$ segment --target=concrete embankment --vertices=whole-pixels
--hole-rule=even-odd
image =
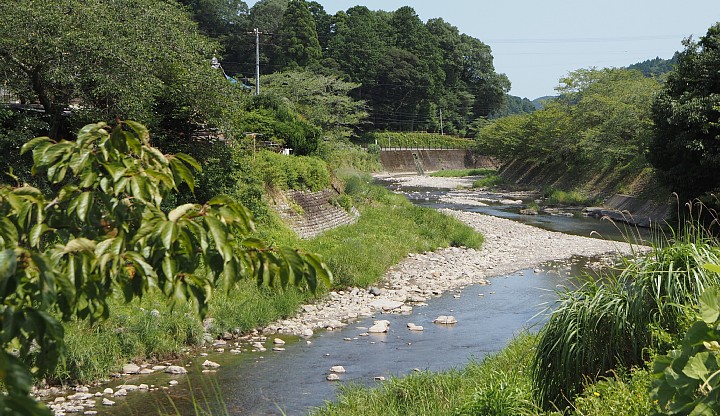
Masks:
[[[521,160],[512,160],[502,165],[498,171],[505,184],[540,190],[550,188],[562,190],[579,190],[585,195],[602,201],[600,206],[587,208],[586,211],[591,215],[602,217],[607,216],[617,221],[621,221],[645,227],[655,224],[664,224],[672,214],[672,203],[669,192],[661,189],[653,175],[645,170],[625,175],[616,172],[609,168],[607,172],[594,173],[584,170],[568,171],[567,167],[556,164],[539,163]],[[623,194],[617,191],[624,188]]]
[[[426,172],[453,169],[476,168],[496,168],[497,166],[493,159],[485,156],[478,155],[469,150],[455,149],[383,149],[380,154],[382,164],[385,171],[394,173],[405,172],[415,172],[422,175]]]

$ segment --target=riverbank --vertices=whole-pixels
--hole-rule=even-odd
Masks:
[[[491,284],[489,278],[509,274],[518,270],[532,268],[549,261],[570,259],[575,256],[631,256],[649,249],[642,246],[593,238],[569,235],[544,230],[505,219],[474,213],[451,210],[441,210],[445,214],[451,216],[465,223],[483,235],[485,239],[480,250],[461,247],[449,247],[432,252],[412,254],[388,270],[376,286],[369,288],[352,287],[342,291],[331,292],[327,298],[316,303],[303,305],[300,312],[294,317],[276,322],[266,328],[266,332],[299,335],[309,337],[316,330],[341,328],[356,319],[382,313],[411,313],[413,307],[447,291],[464,287],[471,284]],[[377,175],[382,179],[396,182],[403,186],[451,189],[471,183],[471,178],[443,178],[423,176],[403,176]]]

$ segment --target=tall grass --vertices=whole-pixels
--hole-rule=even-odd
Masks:
[[[505,182],[501,176],[494,174],[475,180],[472,185],[473,188],[486,188],[498,186],[503,184]]]
[[[415,373],[403,378],[393,378],[374,388],[357,385],[341,386],[339,399],[311,412],[315,416],[360,415],[403,415],[524,415],[537,414],[538,409],[533,402],[531,390],[530,366],[535,336],[524,334],[515,339],[505,348],[498,353],[487,356],[481,361],[471,361],[464,369],[454,369],[437,373],[427,372]]]
[[[681,241],[676,240],[671,244],[655,248],[649,256],[629,262],[617,278],[598,280],[590,278],[576,290],[561,293],[557,306],[541,334],[534,360],[534,385],[542,405],[548,410],[554,407],[565,408],[582,389],[584,384],[608,375],[608,371],[621,367],[643,366],[650,350],[664,352],[689,325],[688,307],[696,304],[699,296],[706,287],[720,285],[720,276],[700,266],[708,263],[716,264],[720,258],[720,251],[715,240],[704,234],[684,233]]]

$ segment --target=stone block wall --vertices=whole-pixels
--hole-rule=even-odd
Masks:
[[[342,207],[331,202],[340,195],[331,188],[317,192],[303,191],[288,191],[284,193],[284,200],[275,203],[274,208],[281,216],[301,238],[312,238],[326,231],[340,226],[354,223],[359,218],[359,213],[354,207],[350,213]]]

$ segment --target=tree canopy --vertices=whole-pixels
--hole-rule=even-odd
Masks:
[[[659,170],[661,178],[671,189],[679,194],[683,201],[720,189],[720,94],[720,22],[709,28],[706,35],[697,41],[687,40],[685,44],[685,50],[678,55],[675,70],[669,73],[665,85],[655,101],[653,107],[654,135],[649,156],[650,162]]]
[[[222,110],[224,78],[209,66],[209,62],[218,45],[201,34],[188,14],[175,3],[155,0],[121,0],[109,2],[98,0],[29,0],[21,2],[1,2],[0,9],[5,23],[0,26],[0,76],[3,83],[26,103],[39,103],[47,114],[51,124],[50,136],[55,137],[69,133],[73,126],[97,119],[132,118],[152,126],[171,125],[179,120],[201,122],[213,117],[218,118]],[[71,107],[70,120],[63,113]]]

